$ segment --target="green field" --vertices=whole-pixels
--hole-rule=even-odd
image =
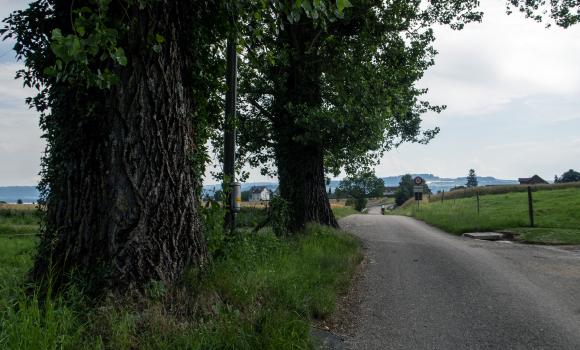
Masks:
[[[28,235],[38,233],[39,219],[38,209],[31,205],[10,205],[0,204],[0,235],[19,235],[23,234]]]
[[[562,244],[580,244],[580,188],[573,187],[564,189],[536,189],[533,193],[533,203],[535,215],[535,227],[531,229],[528,212],[528,201],[526,192],[519,192],[499,194],[486,194],[480,196],[480,211],[478,215],[476,197],[458,198],[449,198],[441,202],[440,197],[432,199],[431,203],[422,203],[419,209],[411,203],[399,209],[395,210],[395,214],[410,215],[451,233],[459,234],[467,232],[496,231],[509,231],[515,233],[519,240],[531,243]]]
[[[26,272],[30,267],[38,238],[33,235],[13,235],[22,226],[31,225],[29,219],[14,220],[14,212],[7,217],[0,217],[0,222],[12,228],[9,233],[0,234],[0,349],[267,349],[310,349],[315,347],[309,335],[312,321],[326,318],[333,312],[338,295],[348,287],[352,275],[362,257],[358,241],[346,233],[320,226],[309,226],[301,236],[287,239],[276,237],[268,227],[257,234],[245,233],[234,240],[227,241],[203,273],[192,271],[179,292],[168,294],[163,285],[152,285],[146,302],[135,305],[119,304],[113,299],[104,299],[95,305],[83,298],[81,293],[75,292],[82,286],[74,286],[64,295],[54,296],[42,303],[32,296],[25,293]],[[264,213],[248,212],[246,220],[250,226]],[[32,211],[22,216],[34,215]]]

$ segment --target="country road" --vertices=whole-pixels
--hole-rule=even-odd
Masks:
[[[362,301],[356,308],[357,315],[355,337],[347,339],[345,344],[348,349],[545,349],[580,349],[580,252],[552,247],[522,245],[508,242],[487,242],[453,236],[411,218],[396,216],[364,215],[352,215],[340,221],[342,228],[355,234],[363,240],[369,262],[359,289]]]

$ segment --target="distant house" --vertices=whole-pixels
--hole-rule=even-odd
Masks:
[[[396,192],[398,188],[398,186],[385,186],[384,189],[383,195],[386,197],[394,197]]]
[[[518,180],[521,186],[522,185],[530,185],[543,184],[547,184],[549,183],[537,175],[535,175],[529,178],[519,178]]]
[[[271,192],[267,187],[263,186],[253,186],[250,190],[251,194],[250,198],[250,202],[266,201],[270,201],[272,193]]]

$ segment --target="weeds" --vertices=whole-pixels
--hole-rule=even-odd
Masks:
[[[35,240],[31,237],[15,239],[1,238],[0,247],[9,246],[0,258],[0,349],[298,349],[313,348],[308,335],[311,319],[325,318],[333,311],[337,295],[347,287],[350,277],[361,258],[358,241],[345,233],[321,226],[309,226],[304,233],[290,239],[278,237],[268,228],[259,234],[238,235],[235,240],[225,241],[221,247],[221,253],[215,257],[209,269],[201,273],[194,271],[181,287],[170,290],[160,283],[152,283],[148,291],[149,298],[145,303],[133,304],[121,303],[111,296],[96,304],[84,302],[81,293],[72,288],[66,295],[54,296],[41,302],[36,298],[26,297],[21,287],[26,271],[30,266]]]

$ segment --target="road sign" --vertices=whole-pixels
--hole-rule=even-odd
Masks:
[[[422,201],[422,197],[423,193],[419,192],[415,192],[415,200],[418,201]]]
[[[417,193],[423,193],[424,187],[422,186],[415,186],[413,187],[414,191],[412,192]]]
[[[418,185],[423,185],[424,181],[421,177],[418,176],[414,178],[414,181],[415,185],[420,186]]]

